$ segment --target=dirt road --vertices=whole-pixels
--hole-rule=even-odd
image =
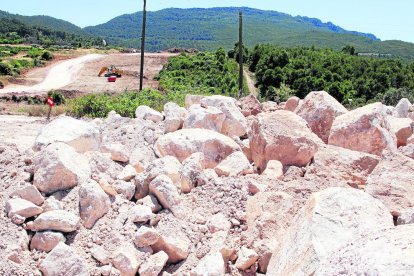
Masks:
[[[257,92],[257,88],[255,86],[255,82],[252,77],[250,72],[248,70],[244,69],[244,75],[246,79],[246,82],[250,92],[250,94],[252,94],[257,97],[258,93]]]
[[[44,94],[51,90],[58,89],[68,91],[75,91],[80,93],[103,92],[110,92],[114,93],[121,92],[125,90],[138,90],[139,83],[140,54],[111,54],[107,55],[95,54],[90,54],[72,59],[59,62],[45,68],[37,68],[27,73],[24,77],[28,79],[28,82],[34,84],[25,86],[12,84],[0,90],[0,94],[8,94],[12,93],[27,94]],[[165,53],[146,53],[145,56],[144,87],[158,88],[158,83],[154,79],[168,59],[177,54]],[[106,77],[97,77],[98,73],[102,67],[113,65],[125,72],[121,79],[119,77],[115,83],[108,83]]]

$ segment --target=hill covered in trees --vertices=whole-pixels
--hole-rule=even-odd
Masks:
[[[295,47],[300,46],[324,48],[341,49],[346,45],[351,45],[359,52],[384,54],[407,59],[414,59],[414,44],[397,41],[381,41],[373,35],[345,30],[329,22],[325,24],[318,19],[298,16],[294,17],[287,14],[271,11],[266,11],[248,8],[214,8],[210,9],[166,9],[154,12],[148,12],[147,20],[147,46],[150,51],[162,50],[173,47],[194,48],[213,51],[222,46],[229,51],[238,37],[238,13],[241,9],[244,14],[244,23],[245,43],[249,48],[261,43],[270,43],[285,47]],[[118,16],[105,24],[84,28],[88,33],[103,37],[110,43],[131,47],[139,47],[141,30],[142,12]]]

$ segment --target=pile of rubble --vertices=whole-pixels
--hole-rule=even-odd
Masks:
[[[163,114],[145,106],[137,107],[135,119],[124,118],[112,111],[107,118],[90,121],[61,116],[45,126],[39,134],[32,150],[21,152],[12,145],[0,144],[0,198],[5,206],[0,218],[0,275],[185,275],[200,276],[229,275],[328,275],[364,273],[368,275],[388,274],[408,275],[414,273],[414,236],[414,134],[414,107],[405,98],[394,108],[376,102],[349,112],[327,92],[311,92],[304,100],[294,97],[279,105],[269,102],[261,104],[252,95],[238,101],[224,96],[187,96],[185,109],[173,103],[165,104]]]

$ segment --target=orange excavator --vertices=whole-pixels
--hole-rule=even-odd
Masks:
[[[98,75],[98,77],[100,77],[105,73],[104,77],[110,77],[114,76],[118,78],[122,77],[123,72],[124,74],[123,70],[118,69],[113,65],[112,64],[109,68],[107,67],[102,67]]]

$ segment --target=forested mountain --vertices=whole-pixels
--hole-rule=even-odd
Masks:
[[[101,43],[102,40],[98,37],[90,34],[86,32],[81,28],[69,22],[48,16],[30,16],[14,15],[0,10],[0,43],[9,43],[13,44],[22,43],[31,43],[45,45],[72,45],[77,46],[81,45],[90,46]]]
[[[270,43],[288,47],[299,46],[314,46],[320,48],[332,48],[336,50],[342,49],[346,45],[351,45],[359,52],[389,54],[394,57],[402,57],[406,59],[414,58],[414,44],[397,41],[381,41],[372,34],[365,34],[357,32],[347,31],[331,23],[324,23],[317,19],[298,16],[294,17],[286,14],[273,11],[266,11],[248,8],[213,8],[209,9],[166,9],[154,12],[148,12],[147,21],[147,49],[153,51],[166,49],[172,47],[197,48],[201,50],[214,50],[222,46],[230,50],[238,38],[238,13],[241,9],[244,14],[244,24],[245,44],[250,48],[259,43]],[[105,37],[109,43],[133,47],[139,47],[141,28],[142,12],[118,16],[105,24],[84,28],[91,34]]]

